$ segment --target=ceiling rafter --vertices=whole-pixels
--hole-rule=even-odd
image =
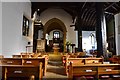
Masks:
[[[91,11],[88,15],[86,20],[85,21],[85,25],[88,21],[89,23],[89,20],[91,16],[94,11],[95,10],[91,10]]]
[[[120,6],[116,4],[114,5],[119,8],[120,8]]]
[[[88,15],[91,10],[89,8],[83,17],[83,21],[85,21],[86,20]]]
[[[113,6],[115,4],[117,4],[115,2],[107,6],[104,10],[106,10]]]
[[[96,19],[96,17],[93,17],[93,20],[91,21],[90,26],[92,26]]]
[[[86,14],[84,13],[89,9],[86,8],[83,12],[81,18],[82,19],[84,18],[82,17]]]
[[[86,16],[88,17],[84,20],[83,25],[83,26],[88,25],[89,21],[88,23],[89,17],[89,15]],[[91,14],[91,13],[92,12],[88,13]]]
[[[113,5],[112,7],[113,9],[117,11],[117,7],[116,9]]]
[[[93,2],[72,2],[74,3],[70,2],[72,3],[68,2],[48,2],[50,3],[46,2],[48,3],[44,2],[42,2],[38,3],[40,2],[34,3],[32,1],[32,15],[34,14],[34,10],[35,11],[38,9],[40,9],[39,15],[40,14],[44,11],[50,8],[57,8],[62,9],[68,13],[70,16],[71,14],[72,19],[74,20],[75,17],[79,17],[76,19],[76,22],[82,23],[80,24],[83,25],[84,29],[88,30],[92,30],[89,28],[93,28],[93,25],[95,28],[96,22],[96,15],[95,4],[97,3]],[[120,2],[104,2],[104,8],[105,12],[109,12],[107,13],[106,14],[106,18],[110,19],[109,18],[111,14],[113,15],[119,13],[120,13]]]
[[[93,23],[94,26],[96,23],[96,18]]]
[[[96,12],[95,10],[91,16],[90,16],[88,25],[90,25],[91,22],[89,21],[92,21],[93,15],[95,18],[95,14]]]

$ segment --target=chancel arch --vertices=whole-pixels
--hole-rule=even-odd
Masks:
[[[51,31],[55,30],[53,31],[60,31],[62,33],[63,37],[61,38],[60,39],[63,44],[64,50],[62,51],[65,51],[66,47],[65,45],[66,41],[66,32],[67,32],[65,24],[59,19],[57,18],[53,18],[49,20],[45,23],[44,28],[44,32],[43,30],[44,34],[44,39],[46,36],[47,33],[48,35]],[[53,39],[54,41],[54,38]]]

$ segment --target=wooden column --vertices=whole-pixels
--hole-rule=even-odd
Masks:
[[[78,52],[82,52],[82,30],[81,26],[78,26]]]
[[[98,55],[97,56],[99,57],[103,55],[103,56],[107,56],[105,55],[107,50],[106,45],[107,41],[106,43],[106,25],[104,11],[103,7],[104,7],[103,3],[96,3],[96,35],[97,43],[97,47]]]
[[[78,18],[76,22],[75,28],[76,27],[78,29],[76,29],[78,32],[78,50],[76,51],[81,52],[82,52],[82,27],[80,26],[83,26],[79,24],[81,23],[81,18]]]

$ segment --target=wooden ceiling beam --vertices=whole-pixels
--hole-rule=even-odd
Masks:
[[[96,17],[93,17],[93,19],[89,25],[92,26],[93,26],[94,21],[95,23]]]
[[[34,11],[36,11],[39,7],[40,11],[39,14],[40,14],[45,10],[49,8],[59,8],[64,10],[69,14],[71,15],[73,19],[77,16],[78,18],[79,19],[75,21],[78,22],[79,22],[82,27],[82,25],[85,26],[94,26],[96,23],[96,15],[95,4],[97,3],[93,2],[88,3],[90,2],[79,2],[81,3],[77,2],[71,3],[66,2],[62,2],[58,3],[59,2],[52,3],[54,2],[49,3],[43,2],[44,3],[39,2],[41,3],[32,3],[32,17],[34,13]],[[108,12],[116,14],[116,13],[120,12],[120,2],[111,2],[113,3],[109,2],[105,2],[104,5],[104,10]],[[109,17],[109,16],[110,15],[106,16]],[[46,5],[47,3],[47,7]]]
[[[81,9],[83,10],[86,4],[86,2],[85,2],[82,7]]]
[[[120,7],[116,2],[115,6],[119,8],[120,8]]]
[[[81,18],[82,20],[85,14],[88,9],[86,8],[83,12],[81,16]]]
[[[117,8],[116,9],[113,5],[112,7],[113,9],[117,11],[118,11]]]
[[[93,23],[94,27],[96,24],[96,18]]]
[[[91,10],[89,8],[88,10],[83,17],[83,21],[85,21],[87,19],[88,15]]]
[[[107,6],[104,10],[106,10],[113,6],[115,4],[117,4],[115,2]]]
[[[90,25],[93,20],[95,16],[96,11],[94,11],[92,15],[90,17],[88,21],[89,22],[88,25]]]
[[[88,18],[88,14],[90,11],[90,10],[86,12],[85,15],[82,20],[83,21],[82,23],[83,27],[85,25],[87,25],[86,20]]]
[[[89,20],[94,11],[95,10],[91,10],[91,11],[88,15],[87,19],[85,20],[85,24],[90,21],[91,20]]]

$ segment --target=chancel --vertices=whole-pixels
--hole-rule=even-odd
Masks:
[[[80,2],[73,0],[76,2],[63,2],[67,0],[65,0],[62,2],[49,2],[43,1],[35,2],[32,0],[27,0],[30,2],[3,2],[5,1],[0,2],[0,10],[2,17],[0,22],[1,26],[0,29],[2,33],[0,37],[3,41],[0,41],[0,75],[0,79],[3,80],[57,80],[55,79],[66,80],[120,80],[120,0],[113,1],[95,2],[90,2],[87,0]]]

